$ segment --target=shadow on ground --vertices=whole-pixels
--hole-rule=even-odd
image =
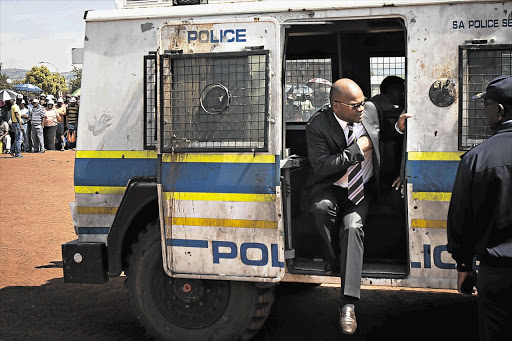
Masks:
[[[267,322],[254,340],[299,340],[318,341],[329,340],[477,340],[475,298],[462,297],[453,293],[383,290],[363,290],[363,299],[357,307],[359,328],[354,336],[341,335],[337,326],[337,300],[340,288],[330,287],[306,287],[282,283],[278,288],[274,308]],[[143,329],[137,326],[136,319],[132,312],[124,282],[125,277],[112,279],[105,285],[65,284],[62,278],[56,278],[41,286],[25,287],[7,287],[0,290],[0,340],[146,340]],[[58,262],[51,262],[50,266],[59,266]]]
[[[81,284],[65,284],[62,278],[56,278],[43,285],[35,287],[17,286],[0,289],[0,340],[146,340],[143,330],[137,326],[135,317],[132,313],[128,298],[127,291],[124,286],[124,278],[112,278],[109,283],[103,285]]]
[[[63,268],[63,261],[51,261],[50,264],[38,266],[34,267],[37,269],[52,268]]]
[[[317,341],[348,340],[390,340],[394,341],[411,340],[451,340],[478,340],[476,305],[476,297],[464,297],[451,292],[396,290],[362,290],[362,299],[356,307],[358,329],[354,335],[342,335],[338,326],[338,300],[340,293],[340,288],[284,283],[278,286],[275,306],[266,324],[257,336],[255,340],[313,340]]]

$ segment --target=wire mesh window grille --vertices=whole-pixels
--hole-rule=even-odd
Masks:
[[[157,121],[156,117],[157,99],[157,71],[156,54],[152,54],[144,57],[144,107],[144,149],[155,149],[157,144]]]
[[[493,134],[488,125],[484,111],[479,101],[472,100],[473,96],[479,93],[484,92],[489,82],[494,78],[503,74],[508,75],[512,74],[512,45],[489,45],[473,46],[460,46],[459,51],[459,119],[459,150],[467,150],[484,141]]]
[[[371,75],[370,79],[371,83],[371,95],[372,97],[380,93],[380,85],[384,79],[388,76],[395,76],[400,77],[405,79],[405,57],[401,56],[397,57],[370,57],[370,69]]]
[[[307,122],[313,114],[325,105],[329,103],[329,95],[332,79],[332,71],[331,58],[325,59],[312,59],[286,60],[286,73],[285,86],[286,94],[285,117],[287,122]]]
[[[268,105],[268,51],[259,50],[231,53],[214,53],[190,55],[163,55],[161,61],[162,88],[161,92],[163,143],[163,151],[198,151],[202,150],[213,151],[267,151]]]

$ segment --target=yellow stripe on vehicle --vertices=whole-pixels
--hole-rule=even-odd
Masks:
[[[75,193],[80,194],[124,194],[126,187],[106,186],[75,186]]]
[[[156,151],[92,151],[82,150],[76,152],[76,158],[109,158],[120,159],[124,158],[137,159],[156,159],[157,155]]]
[[[414,228],[431,228],[442,229],[446,229],[447,225],[447,224],[446,220],[428,220],[416,219],[412,219],[411,222],[411,227]]]
[[[450,201],[451,199],[451,192],[413,192],[412,197],[414,200],[433,201]]]
[[[77,213],[80,214],[91,214],[110,215],[114,215],[117,213],[118,207],[90,207],[78,206],[77,209]]]
[[[408,160],[415,161],[460,161],[460,156],[465,152],[417,152],[409,151],[408,154]]]
[[[276,156],[266,154],[262,155],[244,154],[162,154],[162,162],[184,162],[207,163],[276,163]]]
[[[203,218],[171,217],[166,217],[165,221],[167,225],[171,224],[174,226],[178,225],[189,226],[219,227],[247,228],[272,229],[277,229],[277,221],[248,220],[234,219],[223,219]]]
[[[257,194],[235,193],[212,193],[190,192],[164,192],[163,196],[165,200],[182,200],[213,201],[222,201],[245,202],[276,202],[276,194]]]

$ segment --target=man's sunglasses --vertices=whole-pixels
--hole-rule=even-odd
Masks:
[[[354,104],[350,104],[339,101],[334,100],[333,102],[339,103],[349,107],[353,110],[357,111],[360,107],[364,107],[365,103],[367,102],[367,98],[365,97],[363,101],[359,103]]]

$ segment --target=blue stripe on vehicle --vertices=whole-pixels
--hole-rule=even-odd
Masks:
[[[162,181],[164,188],[164,192],[191,192],[214,193],[241,193],[264,194],[276,194],[276,163],[200,163],[193,162],[181,163],[163,163],[162,170]]]
[[[126,186],[129,180],[134,177],[157,177],[158,159],[152,159],[108,158],[75,158],[75,169],[74,176],[75,186]]]
[[[167,246],[180,247],[185,247],[204,248],[208,248],[208,241],[206,240],[202,240],[182,239],[166,239],[166,244]]]
[[[451,192],[455,178],[459,163],[458,161],[443,161],[431,160],[427,161],[409,160],[407,163],[407,168],[408,182],[413,184],[413,192]]]
[[[421,263],[419,262],[411,262],[411,268],[421,268]]]
[[[78,234],[108,234],[110,228],[108,227],[78,227]]]

